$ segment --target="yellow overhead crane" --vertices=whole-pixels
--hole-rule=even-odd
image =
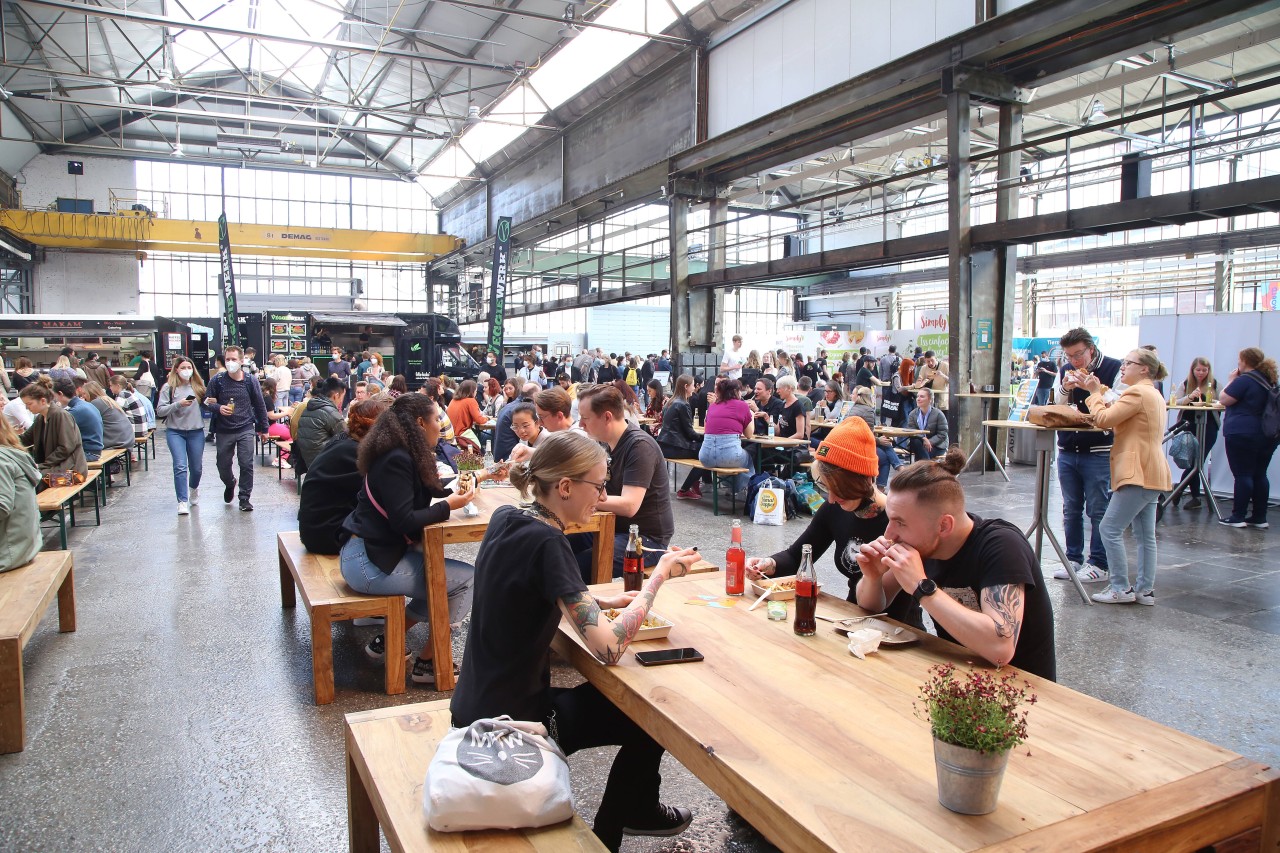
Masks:
[[[0,208],[0,227],[35,245],[52,248],[134,252],[215,253],[219,251],[217,222],[160,219],[145,211],[127,211],[116,214],[85,214]],[[462,247],[465,241],[452,236],[393,232],[228,223],[232,255],[423,263]]]

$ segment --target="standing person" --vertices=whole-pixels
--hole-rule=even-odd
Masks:
[[[600,368],[596,371],[596,383],[601,385],[610,384],[620,378],[620,374],[614,358],[610,356],[603,357],[603,363]]]
[[[1058,452],[1058,476],[1063,505],[1063,524],[1066,541],[1066,555],[1081,582],[1094,583],[1106,581],[1109,575],[1107,555],[1102,541],[1100,527],[1110,499],[1110,457],[1113,441],[1112,433],[1104,431],[1059,431],[1057,436]],[[1086,401],[1089,395],[1081,383],[1085,375],[1096,375],[1102,385],[1114,387],[1119,378],[1121,364],[1119,360],[1101,354],[1088,330],[1077,328],[1066,332],[1060,339],[1064,360],[1059,370],[1055,395],[1057,403],[1071,405],[1087,415]],[[1091,532],[1088,563],[1081,565],[1084,554],[1083,517],[1086,511],[1091,523]],[[1064,566],[1053,574],[1055,579],[1070,579]]]
[[[693,429],[693,410],[689,400],[694,384],[693,376],[683,374],[675,379],[673,394],[666,406],[656,440],[665,459],[689,459],[698,457],[701,438]],[[702,498],[701,483],[703,472],[695,468],[691,471],[675,494],[678,499],[698,499]]]
[[[833,559],[837,570],[848,579],[847,601],[857,603],[856,588],[863,574],[856,558],[861,546],[884,535],[888,524],[885,495],[872,483],[879,470],[874,436],[862,418],[852,417],[830,431],[816,449],[812,480],[826,499],[804,532],[788,548],[769,557],[749,557],[745,563],[750,578],[794,576],[798,570],[804,545],[811,545],[815,562],[834,545]],[[922,623],[918,605],[908,597],[893,600],[888,616],[919,627]]]
[[[1218,383],[1213,377],[1210,361],[1204,357],[1197,357],[1192,360],[1188,376],[1176,389],[1170,399],[1170,405],[1190,405],[1201,402],[1214,400],[1218,393]],[[1205,413],[1204,446],[1196,448],[1202,470],[1206,459],[1217,442],[1220,426],[1218,419],[1209,413]],[[1200,477],[1193,477],[1189,485],[1191,498],[1185,508],[1189,510],[1202,508]],[[1197,413],[1184,410],[1179,413],[1178,422],[1186,425],[1194,436]],[[1176,506],[1181,496],[1174,500]]]
[[[949,378],[947,374],[946,365],[937,358],[933,351],[928,351],[924,353],[923,365],[917,363],[917,390],[921,388],[929,388],[933,393],[932,402],[939,410],[946,410]]]
[[[917,460],[934,458],[946,454],[949,441],[948,422],[938,409],[933,406],[932,392],[927,388],[921,388],[916,394],[917,406],[908,419],[908,427],[926,431],[928,435],[911,437],[908,442],[908,449]]]
[[[230,504],[236,493],[237,479],[232,469],[233,455],[239,463],[239,509],[243,512],[253,512],[251,501],[254,465],[254,432],[265,438],[269,429],[266,405],[257,379],[245,373],[242,360],[243,350],[233,345],[224,350],[225,371],[211,378],[204,402],[206,406],[217,407],[218,417],[216,424],[216,460],[220,478],[224,486],[224,503]]]
[[[156,399],[157,385],[161,383],[160,369],[155,363],[151,351],[143,351],[139,352],[139,360],[134,378],[136,390],[145,396],[154,405]]]
[[[523,384],[531,383],[536,383],[540,389],[546,387],[546,378],[542,368],[540,367],[532,354],[526,354],[523,358],[523,365],[517,372],[518,379]]]
[[[742,447],[742,439],[754,437],[754,419],[751,409],[739,396],[740,387],[736,380],[723,377],[717,380],[715,387],[716,401],[708,407],[705,424],[703,441],[698,454],[698,460],[706,467],[735,467],[747,469],[747,473],[734,475],[732,487],[735,493],[746,489],[750,479],[756,472],[750,453]],[[757,383],[757,388],[769,381],[766,376]]]
[[[886,354],[880,357],[877,368],[877,377],[885,384],[890,383],[892,378],[898,371],[901,365],[902,358],[897,354],[897,348],[895,344],[891,344]]]
[[[33,459],[41,473],[73,471],[87,477],[88,470],[79,429],[73,417],[54,401],[54,392],[41,383],[31,383],[20,392],[20,398],[34,417],[33,425],[20,437],[23,446],[32,448]]]
[[[256,356],[256,351],[254,347],[249,346],[244,349],[243,368],[245,372],[256,378],[259,368],[255,360]]]
[[[293,373],[286,364],[286,356],[277,353],[271,360],[272,367],[265,373],[275,380],[276,390],[272,408],[279,410],[287,408],[290,404],[290,391],[293,381]]]
[[[530,461],[513,466],[511,478],[526,503],[519,507],[503,507],[495,511],[479,550],[475,572],[476,605],[466,643],[463,672],[451,701],[452,724],[464,727],[482,718],[508,714],[516,719],[543,722],[566,755],[596,745],[621,744],[606,782],[593,830],[605,847],[617,851],[625,835],[672,836],[685,830],[693,817],[689,810],[659,803],[662,747],[592,684],[562,689],[551,687],[549,661],[551,642],[563,617],[569,619],[592,654],[606,665],[618,664],[647,616],[664,581],[684,575],[699,556],[691,549],[663,553],[641,592],[595,598],[579,576],[571,545],[563,531],[567,524],[587,523],[599,506],[600,487],[607,475],[605,455],[597,444],[573,432],[555,433]],[[612,623],[602,617],[601,608],[618,608],[624,612]]]
[[[621,577],[623,556],[626,550],[628,524],[637,525],[645,548],[644,564],[653,567],[675,533],[666,463],[654,437],[625,420],[622,396],[615,386],[598,385],[579,394],[580,425],[590,437],[608,446],[611,459],[606,483],[601,483],[600,509],[618,515],[618,531],[615,536],[613,576]],[[588,534],[578,541],[586,547],[578,555],[584,578],[590,576],[591,538]]]
[[[731,379],[740,380],[746,357],[742,350],[742,336],[734,334],[731,340],[731,348],[726,348],[723,354],[719,368],[719,372]]]
[[[41,480],[41,476],[31,455],[6,419],[0,418],[0,573],[31,563],[43,546],[36,492]]]
[[[1008,664],[1049,680],[1056,680],[1056,656],[1052,607],[1035,553],[1020,529],[1000,518],[985,519],[966,511],[963,489],[955,476],[966,465],[965,455],[956,445],[942,461],[923,460],[904,467],[894,478],[886,505],[889,522],[883,537],[862,545],[857,560],[863,576],[857,583],[856,604],[872,613],[884,612],[899,596],[916,600],[926,610],[943,638],[958,643],[998,667]],[[948,591],[966,587],[972,592],[979,609],[965,605]]]
[[[497,356],[494,352],[490,351],[485,355],[485,371],[487,372],[501,384],[507,382],[507,373],[506,368],[502,365]]]
[[[310,356],[302,356],[300,366],[303,373],[303,397],[312,380],[319,376],[320,372],[312,360]]]
[[[910,386],[914,383],[915,359],[904,356],[898,372],[898,380],[896,386],[891,385],[891,391],[896,387],[900,406],[900,413],[896,421],[892,421],[893,425],[901,425],[905,423],[907,415],[914,409],[915,401],[915,395]]]
[[[638,358],[634,356],[630,356],[627,360],[625,371],[625,383],[639,402],[641,393],[640,366]]]
[[[1275,360],[1268,358],[1260,348],[1250,347],[1239,351],[1237,368],[1229,375],[1229,383],[1219,397],[1226,408],[1225,421],[1222,431],[1228,462],[1234,478],[1234,503],[1231,515],[1219,523],[1236,528],[1248,527],[1266,529],[1269,494],[1268,467],[1277,448],[1277,438],[1265,434],[1263,418],[1269,396],[1277,384],[1277,365]],[[1250,502],[1253,508],[1252,515],[1248,514]]]
[[[92,405],[80,399],[73,383],[62,378],[53,384],[55,401],[69,413],[75,421],[80,432],[82,446],[87,462],[98,461],[103,449],[103,422],[96,408]]]
[[[423,527],[447,520],[452,512],[475,500],[476,488],[452,494],[441,480],[437,465],[436,445],[439,439],[439,420],[435,404],[424,394],[404,394],[379,416],[357,450],[357,469],[364,482],[356,497],[356,507],[342,524],[340,570],[345,582],[356,592],[371,595],[403,595],[410,598],[406,608],[406,629],[429,618],[429,602],[422,547]],[[473,566],[446,557],[444,565],[451,625],[459,625],[471,610]],[[429,639],[422,647],[412,667],[412,681],[421,684],[434,684],[436,679],[433,648]],[[386,652],[385,635],[377,635],[364,649],[371,659],[382,660]]]
[[[1048,351],[1041,351],[1039,360],[1034,366],[1034,374],[1037,379],[1037,385],[1034,395],[1032,405],[1040,406],[1048,404],[1058,374],[1057,366],[1049,357]]]
[[[351,363],[344,359],[341,349],[335,347],[332,351],[332,357],[327,367],[328,375],[340,379],[345,385],[349,384],[352,368]]]
[[[1154,589],[1156,566],[1156,504],[1162,493],[1172,488],[1170,473],[1161,442],[1167,417],[1163,396],[1153,385],[1168,374],[1155,352],[1140,348],[1129,353],[1122,363],[1121,377],[1126,390],[1110,405],[1104,397],[1101,383],[1095,374],[1082,376],[1080,384],[1089,394],[1086,401],[1096,426],[1114,432],[1114,445],[1110,456],[1112,494],[1100,529],[1109,563],[1109,588],[1091,596],[1095,602],[1109,604],[1136,603],[1155,605]],[[1136,586],[1130,581],[1123,533],[1131,524],[1137,546],[1138,566]]]
[[[755,384],[764,374],[764,369],[760,356],[756,350],[751,350],[748,354],[739,375],[738,380],[743,388],[754,388]]]
[[[204,398],[206,387],[190,358],[180,357],[175,361],[161,390],[157,414],[166,419],[165,440],[172,457],[174,482],[178,515],[189,515],[191,506],[199,505],[198,491],[203,471],[204,422],[200,400]]]
[[[307,372],[303,363],[296,359],[291,359],[286,363],[290,376],[287,401],[290,406],[302,402],[306,394],[306,387],[308,380]]]
[[[82,366],[87,380],[96,382],[104,389],[108,387],[112,373],[109,367],[101,361],[96,352],[91,352]]]
[[[669,355],[669,351],[665,349],[661,351],[657,360],[656,367],[657,371],[670,373],[674,370]]]

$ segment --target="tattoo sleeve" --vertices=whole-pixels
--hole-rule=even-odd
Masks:
[[[1003,639],[1012,638],[1016,644],[1020,634],[1021,622],[1019,615],[1023,605],[1024,591],[1022,585],[1009,584],[987,587],[982,590],[983,611],[994,621],[997,636]]]

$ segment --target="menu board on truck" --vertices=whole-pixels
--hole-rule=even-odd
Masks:
[[[267,350],[272,355],[281,354],[292,358],[306,353],[308,348],[308,326],[305,314],[289,312],[266,312]]]

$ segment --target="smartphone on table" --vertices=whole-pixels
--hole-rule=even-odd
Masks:
[[[674,649],[635,652],[635,658],[642,666],[653,666],[701,661],[705,659],[695,648],[680,648]]]

